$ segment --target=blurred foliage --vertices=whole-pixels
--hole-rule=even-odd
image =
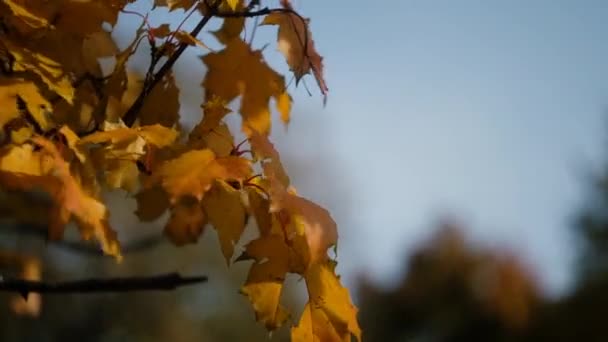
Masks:
[[[466,242],[462,229],[452,224],[443,225],[432,239],[412,254],[404,269],[405,275],[395,288],[387,289],[372,284],[366,280],[362,280],[359,291],[362,326],[365,332],[364,341],[608,341],[608,330],[604,321],[608,315],[608,172],[593,182],[593,194],[573,226],[576,236],[580,241],[579,261],[576,268],[576,282],[570,292],[559,298],[551,298],[541,293],[532,273],[526,269],[517,257],[497,250],[478,248]]]

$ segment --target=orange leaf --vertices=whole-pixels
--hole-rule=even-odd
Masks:
[[[327,95],[328,89],[325,81],[323,77],[323,59],[316,50],[309,27],[309,19],[301,17],[293,13],[278,12],[274,12],[265,17],[261,25],[279,25],[277,41],[278,49],[282,52],[295,76],[297,84],[301,78],[312,70],[314,76],[323,95]],[[294,10],[289,0],[281,0],[282,5],[285,9]]]
[[[216,181],[211,188],[205,195],[203,199],[203,206],[211,224],[213,225],[218,234],[222,251],[227,263],[229,263],[234,251],[234,246],[240,238],[244,230],[246,222],[246,211],[241,199],[240,191],[236,190],[224,182],[220,181]]]
[[[210,189],[215,180],[234,180],[241,181],[249,177],[251,173],[251,169],[249,161],[243,158],[230,156],[216,158],[215,154],[209,149],[202,150],[194,150],[184,153],[178,157],[167,161],[160,165],[158,168],[147,181],[146,187],[151,187],[152,185],[160,183],[168,194],[171,203],[175,203],[179,197],[186,196],[192,196],[200,200],[202,199],[204,194]]]
[[[203,84],[206,93],[205,98],[210,99],[216,96],[228,103],[240,95],[242,96],[240,110],[243,120],[243,131],[248,135],[252,129],[267,135],[271,127],[271,121],[269,103],[271,98],[280,99],[286,91],[284,78],[266,64],[260,50],[253,51],[248,44],[240,39],[233,39],[226,45],[225,49],[215,53],[208,54],[202,58],[208,69]]]

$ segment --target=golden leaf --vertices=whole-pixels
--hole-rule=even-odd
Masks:
[[[256,314],[256,320],[264,324],[268,330],[274,330],[278,328],[289,318],[289,314],[284,307],[280,305],[280,299],[284,281],[288,268],[289,253],[287,245],[281,236],[277,235],[270,235],[270,236],[259,238],[250,242],[246,247],[245,252],[237,260],[246,260],[253,259],[254,263],[251,266],[246,282],[241,289],[241,292],[247,296],[251,303]]]
[[[245,17],[237,17],[235,18],[226,18],[224,19],[221,27],[217,30],[212,32],[218,41],[222,44],[226,45],[232,40],[239,37],[245,26]],[[238,10],[241,11],[245,8],[241,0],[232,0],[235,6],[231,5],[230,6],[234,11]]]
[[[297,85],[301,78],[312,70],[316,80],[322,93],[326,96],[328,89],[326,83],[323,77],[323,59],[318,53],[315,48],[311,33],[309,29],[309,19],[303,19],[294,13],[278,12],[274,12],[265,17],[262,25],[279,25],[277,42],[278,48],[285,57],[290,68],[295,76]],[[282,6],[286,9],[293,10],[289,0],[281,0]]]
[[[190,8],[194,4],[195,0],[154,0],[154,6],[168,7],[170,11],[172,11],[176,9],[183,9],[185,10]]]
[[[115,232],[109,226],[107,220],[108,213],[105,206],[87,193],[70,173],[70,165],[62,158],[60,153],[50,141],[40,137],[33,137],[32,139],[36,145],[40,146],[46,155],[50,157],[53,163],[51,173],[57,182],[42,183],[45,189],[55,198],[58,208],[50,225],[49,234],[51,238],[59,238],[63,233],[63,229],[72,215],[79,225],[82,237],[88,239],[93,236],[100,242],[103,251],[107,254],[115,256],[118,261],[122,258]]]
[[[239,240],[245,228],[246,222],[246,211],[241,199],[241,193],[222,181],[216,181],[203,198],[203,207],[210,222],[218,233],[221,249],[227,263],[229,264],[234,251],[234,246]]]
[[[252,51],[248,44],[240,39],[233,39],[226,46],[224,50],[208,54],[202,58],[208,69],[203,84],[205,91],[205,98],[209,100],[216,96],[228,103],[241,94],[241,101],[240,112],[243,118],[243,131],[248,135],[252,129],[264,134],[268,134],[271,126],[271,120],[269,106],[269,102],[271,98],[279,99],[286,92],[284,78],[268,66],[262,59],[261,50]]]
[[[327,249],[336,244],[338,236],[336,223],[331,217],[327,210],[308,200],[288,192],[280,185],[275,181],[271,180],[271,212],[275,212],[284,211],[290,215],[291,219],[295,225],[297,234],[305,236],[309,251],[309,265],[317,263],[324,262],[327,258]]]
[[[25,109],[30,113],[36,122],[44,132],[51,127],[48,116],[53,110],[52,106],[41,94],[34,82],[19,78],[0,78],[0,127],[4,126],[10,120],[20,116],[20,110],[17,99],[21,99],[25,105]]]
[[[171,216],[164,229],[164,234],[176,245],[180,246],[189,243],[195,243],[204,230],[206,217],[200,202],[189,198],[184,198],[171,208]]]
[[[349,291],[342,286],[334,270],[335,264],[328,262],[314,265],[306,272],[305,277],[309,297],[309,301],[298,326],[292,329],[292,341],[350,341],[352,334],[359,342],[361,339],[361,330],[357,321],[357,308],[351,303]]]
[[[178,136],[178,132],[176,130],[157,124],[152,125],[132,128],[124,126],[109,130],[96,132],[84,137],[80,140],[80,144],[92,144],[109,143],[114,145],[118,145],[131,142],[140,137],[147,143],[160,147],[170,146],[174,143]]]
[[[279,154],[274,147],[274,145],[269,140],[268,136],[257,133],[255,130],[251,130],[251,133],[249,137],[249,141],[253,152],[258,159],[260,159],[265,175],[269,178],[277,180],[285,188],[289,186],[290,180],[281,162]]]
[[[0,35],[0,42],[4,44],[11,53],[15,60],[13,71],[30,71],[38,75],[43,82],[53,91],[59,95],[71,104],[74,97],[74,89],[70,80],[70,76],[61,63],[39,52],[33,51],[18,45]]]
[[[168,72],[163,78],[152,90],[146,98],[138,116],[138,122],[140,126],[159,124],[168,127],[172,127],[178,122],[179,116],[179,91],[172,73]]]
[[[243,158],[230,156],[216,158],[215,154],[210,149],[194,150],[184,153],[178,157],[167,161],[158,167],[147,181],[147,187],[160,183],[168,194],[171,202],[175,203],[180,196],[191,196],[201,200],[203,196],[211,187],[215,180],[234,180],[241,181],[247,178],[251,175],[251,169],[249,161]]]

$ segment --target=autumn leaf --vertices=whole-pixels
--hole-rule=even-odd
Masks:
[[[298,326],[292,329],[292,341],[351,341],[351,335],[355,337],[357,341],[361,341],[361,330],[357,321],[357,308],[351,303],[349,291],[342,286],[334,270],[335,264],[331,262],[317,264],[310,268],[305,275],[306,284],[309,297],[309,301],[306,306]]]
[[[164,147],[172,145],[178,137],[178,132],[173,129],[157,124],[152,125],[132,128],[121,125],[113,129],[96,132],[84,137],[80,140],[80,144],[94,144],[109,143],[114,145],[118,145],[131,142],[140,137],[148,144],[154,145],[158,147]]]
[[[245,228],[246,222],[246,211],[241,199],[241,193],[222,181],[216,181],[210,189],[205,195],[202,203],[209,221],[217,231],[222,251],[228,265],[234,251],[234,247],[240,238]]]
[[[104,205],[86,192],[70,172],[70,165],[62,157],[60,153],[50,141],[40,137],[32,137],[32,141],[41,148],[41,152],[29,152],[29,148],[20,149],[22,156],[29,159],[17,159],[11,153],[4,155],[0,163],[0,184],[8,189],[29,191],[39,189],[46,191],[54,200],[55,208],[51,213],[49,228],[49,238],[57,239],[62,236],[65,225],[73,218],[78,223],[81,235],[85,239],[95,238],[100,242],[102,250],[107,254],[115,256],[118,261],[122,258],[115,232],[111,230],[107,222],[108,213]]]
[[[116,234],[109,226],[107,220],[108,214],[105,205],[88,194],[73,177],[70,172],[70,165],[65,161],[52,143],[40,137],[32,137],[34,143],[42,148],[44,152],[52,158],[53,166],[51,173],[58,181],[59,188],[53,187],[51,194],[59,205],[57,214],[49,229],[49,235],[53,238],[59,238],[63,233],[63,227],[67,224],[70,217],[73,216],[80,228],[81,234],[83,238],[88,239],[94,236],[100,243],[103,251],[107,254],[115,256],[118,260],[122,259]]]
[[[215,180],[234,180],[241,181],[247,178],[251,175],[251,169],[249,161],[243,158],[230,156],[216,158],[215,154],[209,149],[195,150],[186,152],[176,158],[167,161],[162,164],[158,168],[147,181],[146,188],[150,187],[156,184],[161,184],[169,196],[170,202],[175,203],[181,196],[191,196],[200,200],[202,199],[204,194],[210,189]]]
[[[190,243],[195,243],[203,232],[206,221],[205,213],[200,202],[191,198],[183,198],[171,208],[171,215],[168,222],[165,226],[164,233],[175,245],[179,246]]]
[[[286,274],[289,270],[289,254],[288,247],[282,237],[278,235],[269,235],[252,241],[246,246],[246,250],[237,260],[254,260],[245,283],[241,289],[242,293],[247,296],[251,303],[256,314],[256,320],[264,324],[267,329],[272,331],[278,328],[289,318],[289,314],[284,307],[280,305],[280,299]]]
[[[289,186],[290,180],[281,162],[279,154],[274,147],[274,145],[269,140],[268,136],[260,134],[252,129],[249,137],[249,141],[251,145],[252,150],[257,158],[260,159],[262,166],[267,177],[277,180],[285,188]]]
[[[270,212],[285,212],[290,218],[295,227],[296,233],[305,237],[308,246],[309,266],[317,263],[321,263],[327,260],[327,249],[336,244],[338,236],[336,224],[327,210],[312,202],[289,191],[275,178],[270,178],[270,193],[271,201]]]
[[[41,129],[45,131],[49,129],[51,125],[49,116],[53,109],[52,105],[42,96],[37,86],[34,82],[26,80],[22,78],[0,78],[0,127],[4,126],[9,120],[19,117],[21,114],[19,103],[20,100],[25,105],[24,109],[28,111]]]
[[[309,19],[304,18],[292,12],[273,12],[264,18],[262,25],[279,25],[277,42],[278,48],[285,57],[290,68],[296,77],[296,85],[304,75],[309,73],[311,70],[323,95],[327,95],[328,89],[323,76],[323,59],[316,50],[309,27]],[[293,8],[289,0],[281,0],[282,7],[293,12]]]
[[[269,103],[271,98],[280,99],[286,92],[284,78],[268,66],[262,59],[261,50],[251,50],[249,45],[240,39],[234,39],[229,41],[224,50],[208,54],[202,58],[208,69],[203,84],[206,99],[210,99],[216,96],[228,103],[240,95],[242,96],[241,101],[240,112],[243,118],[243,131],[248,135],[253,128],[261,134],[268,134],[271,126]],[[281,113],[281,117],[287,117],[289,113]],[[278,109],[284,110],[289,109],[284,106]]]
[[[59,62],[41,53],[30,50],[24,47],[22,47],[0,35],[0,43],[6,46],[15,60],[13,70],[16,71],[29,71],[35,74],[53,91],[65,99],[69,103],[73,103],[74,93],[74,89],[70,80],[70,76]]]
[[[191,8],[195,1],[196,0],[154,0],[154,6],[157,6],[168,7],[170,11],[176,10],[177,9],[181,9],[186,10],[190,8]]]
[[[159,124],[168,127],[172,127],[178,122],[179,116],[179,91],[172,73],[168,73],[152,90],[146,99],[140,111],[138,118],[138,122],[140,126]]]
[[[221,27],[217,30],[212,32],[218,41],[222,44],[227,45],[231,40],[239,38],[239,37],[245,26],[245,17],[237,17],[235,18],[226,18],[224,19]],[[233,0],[230,6],[232,11],[240,11],[244,9],[243,1],[237,0]]]

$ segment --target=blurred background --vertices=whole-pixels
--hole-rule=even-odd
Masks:
[[[323,56],[330,93],[326,107],[312,77],[304,78],[307,88],[290,83],[295,105],[288,129],[276,122],[272,136],[299,193],[328,208],[339,225],[338,271],[360,309],[360,319],[366,341],[417,341],[608,340],[608,331],[602,323],[608,312],[608,124],[608,2],[600,0],[474,1],[391,0],[382,2],[336,0],[329,2],[293,0],[294,7],[310,20],[316,46]],[[177,248],[163,241],[127,254],[124,264],[57,246],[47,246],[43,240],[8,229],[2,231],[2,244],[41,256],[44,278],[62,280],[97,275],[141,275],[171,271],[209,275],[210,283],[171,292],[121,295],[43,296],[40,317],[17,316],[7,308],[13,297],[2,295],[0,340],[51,341],[75,336],[94,341],[194,341],[287,340],[287,328],[269,335],[255,321],[247,300],[237,293],[249,266],[236,264],[228,270],[221,256],[214,231],[208,229],[198,245]],[[180,89],[182,123],[188,128],[200,120],[201,83],[205,70],[198,57],[208,52],[201,48],[190,48],[174,68]],[[123,193],[112,195],[112,225],[135,241],[160,235],[163,223],[139,224],[133,213],[134,201]],[[253,45],[262,48],[272,67],[287,75],[288,67],[275,49],[276,27],[259,27]],[[124,14],[114,33],[119,46],[126,47],[141,18]],[[284,294],[296,322],[304,301],[301,282],[290,278],[291,292]],[[184,12],[160,12],[150,18],[152,24],[172,21],[174,29]],[[144,48],[130,63],[135,71],[145,71],[149,56]],[[215,20],[199,38],[213,49],[220,47],[209,32],[220,26]],[[129,9],[145,14],[152,2],[140,0]],[[183,28],[191,28],[198,20],[193,16]],[[279,6],[279,0],[262,1],[264,5]]]

